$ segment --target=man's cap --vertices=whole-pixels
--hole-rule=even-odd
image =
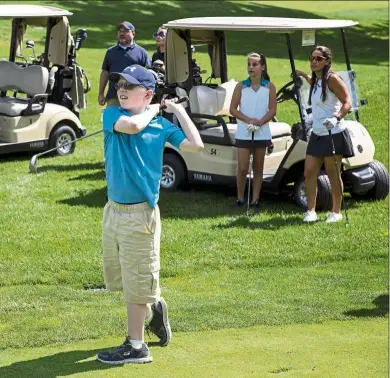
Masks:
[[[122,26],[128,30],[130,30],[134,32],[135,30],[135,28],[133,24],[127,21],[124,21],[120,23],[117,28],[118,29]]]
[[[124,78],[128,83],[136,85],[141,85],[150,90],[155,91],[156,81],[155,77],[151,71],[139,65],[135,64],[125,68],[121,73],[109,73],[109,80],[113,82],[113,83],[117,83],[120,79],[120,78]]]

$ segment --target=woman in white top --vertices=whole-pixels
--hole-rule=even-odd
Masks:
[[[271,145],[272,139],[269,122],[275,115],[277,106],[276,97],[276,90],[274,84],[270,80],[267,70],[266,58],[263,54],[253,53],[249,53],[247,59],[247,69],[249,77],[236,85],[232,98],[230,109],[231,115],[237,119],[237,131],[235,136],[236,142],[238,163],[237,172],[237,198],[236,202],[237,206],[244,206],[244,195],[249,165],[251,149],[253,149],[253,186],[251,206],[258,210],[259,206],[259,200],[263,176],[263,170],[266,148]]]
[[[331,184],[332,192],[332,211],[326,222],[336,222],[342,220],[341,208],[343,192],[343,185],[339,171],[342,158],[354,156],[351,138],[342,119],[351,108],[351,100],[346,85],[340,77],[331,71],[332,54],[329,48],[322,46],[318,46],[313,49],[309,58],[312,74],[311,78],[302,71],[296,70],[297,74],[304,77],[311,86],[309,100],[312,107],[313,127],[307,149],[305,163],[305,182],[307,195],[308,209],[304,216],[304,222],[313,222],[317,220],[317,215],[315,211],[317,191],[317,178],[323,164]],[[335,146],[335,158],[333,157],[332,146],[332,138]],[[336,158],[338,168],[334,167]]]

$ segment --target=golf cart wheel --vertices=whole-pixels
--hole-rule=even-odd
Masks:
[[[380,162],[374,159],[368,166],[373,170],[374,174],[375,182],[375,186],[371,189],[365,193],[360,195],[354,192],[354,196],[368,199],[379,200],[383,200],[388,196],[389,192],[389,175],[387,170],[385,166]]]
[[[330,181],[328,177],[324,171],[320,171],[319,175],[317,179],[317,189],[316,210],[330,210],[332,207],[332,201],[331,186]],[[304,177],[303,173],[294,184],[294,198],[297,204],[301,207],[305,209],[307,208],[307,201],[306,190]]]
[[[165,191],[172,192],[176,190],[186,182],[186,176],[185,167],[183,163],[180,158],[171,153],[165,153],[163,159],[162,176],[160,181],[160,185],[161,189]]]
[[[75,143],[62,147],[66,143],[68,143],[76,139],[76,135],[74,130],[70,126],[62,125],[56,129],[50,138],[50,142],[51,148],[59,148],[53,153],[62,156],[70,154],[74,152],[76,146]]]

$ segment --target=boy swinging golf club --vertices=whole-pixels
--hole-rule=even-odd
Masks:
[[[149,351],[144,341],[144,323],[159,338],[162,345],[168,345],[171,335],[166,302],[160,296],[159,276],[160,264],[160,241],[161,227],[158,200],[164,148],[167,142],[182,150],[193,152],[201,151],[204,147],[199,133],[183,107],[171,100],[165,100],[166,111],[176,116],[182,128],[182,130],[161,116],[157,116],[160,110],[160,104],[150,105],[156,85],[156,78],[150,71],[139,65],[131,65],[119,73],[111,73],[108,79],[114,81],[120,107],[108,107],[103,114],[104,148],[108,198],[103,215],[103,259],[104,279],[108,291],[123,290],[127,309],[128,335],[123,343],[113,351],[101,352],[97,354],[97,360],[108,364],[145,363],[153,361]]]

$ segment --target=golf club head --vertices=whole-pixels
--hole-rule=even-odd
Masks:
[[[35,154],[31,159],[29,163],[29,169],[31,173],[37,173],[37,157]]]

